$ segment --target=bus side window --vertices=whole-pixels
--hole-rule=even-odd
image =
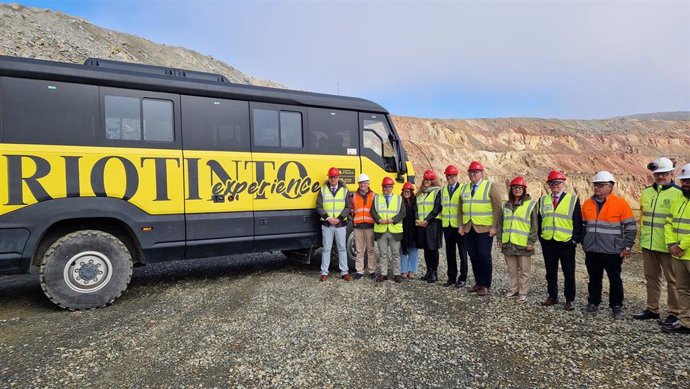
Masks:
[[[144,98],[143,103],[143,121],[144,139],[148,141],[160,141],[169,142],[174,140],[174,129],[173,106],[172,101],[164,100],[157,100]]]
[[[364,118],[362,123],[363,125],[363,137],[362,139],[363,147],[372,151],[382,159],[384,169],[389,172],[396,172],[395,151],[389,136],[390,131],[387,124],[382,119],[378,119],[375,115],[366,115],[370,118]]]
[[[249,151],[249,107],[248,102],[242,101],[183,95],[181,99],[183,143],[186,149],[201,150],[232,151]]]
[[[106,139],[129,140],[141,140],[140,104],[139,99],[134,97],[115,96],[105,95],[105,113],[106,135]]]
[[[299,149],[303,148],[303,113],[297,110],[289,110],[281,107],[276,109],[252,108],[253,132],[253,142],[255,146],[264,147]]]
[[[309,149],[312,153],[335,155],[348,155],[348,149],[356,149],[356,131],[358,127],[357,120],[357,113],[348,111],[330,109],[310,108],[308,110],[309,129],[310,133],[309,140]]]

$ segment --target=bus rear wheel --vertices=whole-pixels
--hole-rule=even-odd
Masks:
[[[90,309],[104,306],[111,303],[122,294],[129,284],[132,274],[132,256],[122,241],[109,233],[97,230],[82,230],[67,234],[53,243],[48,249],[42,259],[40,270],[40,284],[46,296],[55,304],[65,309],[72,310]]]

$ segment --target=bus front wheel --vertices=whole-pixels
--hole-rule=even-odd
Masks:
[[[61,307],[70,310],[90,309],[104,306],[111,303],[122,294],[131,280],[132,272],[132,256],[122,241],[109,233],[97,230],[82,230],[67,234],[53,243],[48,249],[42,259],[40,269],[40,284],[45,294],[52,302]]]

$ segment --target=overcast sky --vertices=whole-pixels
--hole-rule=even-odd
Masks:
[[[95,25],[144,37],[155,42],[184,47],[212,56],[253,76],[278,82],[295,89],[363,97],[377,102],[394,114],[433,118],[524,117],[586,119],[662,111],[690,111],[690,0],[631,0],[453,1],[305,1],[117,0],[15,0],[24,5],[52,9],[83,18]]]

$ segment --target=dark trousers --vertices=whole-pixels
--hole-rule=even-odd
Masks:
[[[575,255],[575,251],[576,245],[571,242],[560,242],[552,240],[540,240],[542,248],[545,266],[548,296],[558,301],[558,267],[560,263],[564,278],[564,294],[566,301],[574,301],[576,293],[575,270],[576,266]]]
[[[618,254],[586,253],[585,261],[589,277],[588,290],[589,293],[588,302],[595,305],[599,305],[601,301],[603,272],[606,271],[609,281],[609,307],[623,306],[624,292],[621,276],[621,271],[622,259]]]
[[[484,233],[478,233],[472,229],[464,235],[464,243],[466,247],[472,267],[476,285],[488,288],[491,288],[492,278],[492,260],[491,253],[493,237],[490,237],[488,232]]]
[[[434,250],[429,249],[425,248],[424,251],[425,262],[427,269],[427,274],[430,272],[437,272],[438,268],[439,260],[439,253],[438,249]]]
[[[468,267],[467,254],[464,243],[463,236],[459,235],[457,227],[444,227],[443,229],[445,241],[446,254],[448,269],[447,273],[448,277],[448,281],[454,282],[459,281],[465,282],[467,278]],[[457,278],[457,271],[456,248],[460,254],[460,279]]]

